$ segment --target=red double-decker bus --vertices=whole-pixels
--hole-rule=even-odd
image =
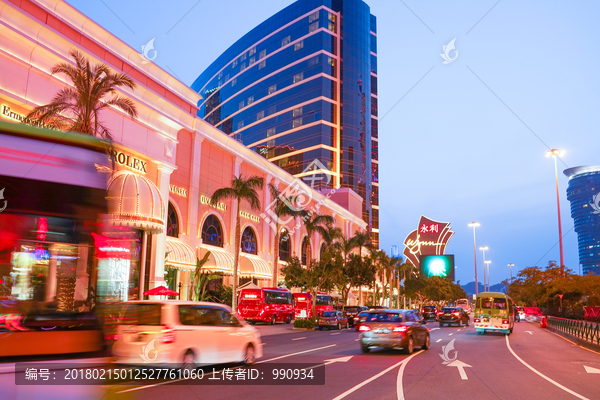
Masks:
[[[272,323],[281,322],[291,323],[294,314],[293,301],[294,299],[292,294],[288,289],[274,288],[249,288],[240,290],[237,312],[240,316],[250,323],[259,321]]]
[[[305,318],[312,319],[312,297],[311,293],[294,293],[295,304],[294,309],[296,319]],[[333,310],[334,299],[326,293],[317,293],[316,308],[317,316],[320,316],[323,312]]]

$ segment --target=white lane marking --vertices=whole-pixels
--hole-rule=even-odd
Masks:
[[[300,338],[296,338],[292,339],[293,341],[298,340],[306,339],[306,337],[298,337]]]
[[[551,383],[557,387],[578,398],[584,400],[589,400],[589,399],[569,389],[548,377],[538,371],[532,367],[519,357],[513,350],[510,345],[508,335],[506,335],[505,338],[507,347],[514,357],[525,366],[533,372],[544,379]]]
[[[436,343],[442,341],[442,339],[438,339],[436,342]]]
[[[462,329],[458,329],[457,332],[460,332],[461,330]]]
[[[534,333],[531,331],[525,331],[525,332],[530,334],[531,335]]]
[[[437,327],[435,328],[430,329],[430,331],[438,330],[441,328]]]
[[[450,333],[449,336],[452,336],[453,334],[454,333]]]
[[[332,347],[337,346],[337,344],[333,344],[331,345],[325,346],[294,353],[289,354],[262,361],[256,362],[256,364],[259,364],[276,360],[293,356],[306,353],[320,350]]]
[[[466,367],[472,367],[472,366],[463,362],[459,360],[456,360],[446,366],[453,367],[457,367],[459,373],[462,380],[468,380],[468,377],[465,370],[463,369]]]
[[[331,333],[331,335],[338,335],[341,333],[339,332],[335,333]]]
[[[589,374],[600,374],[600,369],[595,368],[584,365],[584,367],[585,371]]]
[[[397,399],[399,400],[403,400],[405,399],[404,395],[403,386],[403,376],[404,370],[410,359],[414,357],[420,353],[424,351],[425,350],[420,350],[420,351],[412,355],[405,359],[403,363],[398,372],[397,379]]]
[[[410,360],[413,357],[423,352],[425,350],[420,350],[407,358],[397,363],[368,379],[356,385],[333,399],[334,400],[340,400],[346,397],[362,387],[382,376],[388,372]]]
[[[351,358],[352,360],[353,356],[348,356],[344,357],[339,357],[339,358],[323,360],[325,366],[336,362],[348,362]]]
[[[355,339],[355,341],[359,341],[361,339]]]

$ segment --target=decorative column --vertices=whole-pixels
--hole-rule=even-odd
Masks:
[[[188,229],[189,245],[195,250],[198,244],[198,230],[199,188],[199,184],[201,164],[202,143],[205,138],[196,132],[193,137],[191,160],[188,205]]]
[[[162,232],[153,236],[153,241],[149,287],[151,289],[159,286],[164,285],[164,270],[166,247],[166,229],[163,228]],[[169,194],[170,174],[178,167],[164,163],[157,163],[158,175],[158,184],[157,186],[164,200],[164,216],[166,221],[167,215]]]

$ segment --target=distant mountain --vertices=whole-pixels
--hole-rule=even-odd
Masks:
[[[461,286],[465,291],[466,292],[468,297],[471,298],[474,293],[475,295],[475,282],[473,281]],[[495,292],[506,292],[507,287],[500,283],[493,285],[490,286],[490,290],[488,291]],[[482,283],[480,282],[479,281],[478,290],[480,293],[484,291],[484,287]]]

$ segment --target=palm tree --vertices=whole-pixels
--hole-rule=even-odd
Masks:
[[[113,73],[105,63],[91,65],[88,59],[74,49],[69,53],[75,62],[75,66],[67,62],[58,63],[51,70],[52,74],[65,74],[72,81],[73,87],[67,87],[60,90],[55,96],[50,104],[37,107],[26,117],[34,123],[44,125],[50,128],[81,133],[106,139],[113,140],[110,131],[101,121],[99,115],[102,110],[112,106],[120,109],[132,118],[137,117],[138,113],[133,101],[116,93],[117,88],[124,87],[134,90],[136,86],[134,80],[122,73]]]
[[[359,249],[359,254],[362,258],[362,252],[363,248],[371,249],[372,245],[371,244],[371,239],[367,231],[363,232],[355,231],[355,236],[350,240],[353,240],[355,244]],[[359,286],[359,306],[362,301],[362,286]]]
[[[314,233],[318,233],[326,242],[331,240],[330,234],[328,229],[335,221],[333,217],[329,215],[325,215],[306,213],[303,218],[305,227],[307,231],[309,242],[310,243],[312,240]],[[312,251],[309,244],[309,255],[307,258],[307,267],[309,267],[311,262],[310,258],[310,254]]]
[[[272,205],[271,213],[277,218],[273,218],[276,227],[275,231],[276,231],[274,239],[274,261],[272,283],[272,287],[277,287],[278,277],[279,248],[280,232],[280,217],[290,216],[294,217],[300,214],[299,212],[289,207],[289,204],[294,204],[294,198],[290,197],[282,198],[281,193],[277,187],[270,182],[268,185],[272,200],[271,207]],[[288,241],[289,239],[289,233],[288,235]]]
[[[232,288],[232,306],[233,312],[237,312],[237,300],[236,291],[238,276],[238,269],[240,248],[241,244],[240,241],[241,237],[240,206],[242,201],[246,201],[250,205],[251,209],[258,211],[261,205],[257,189],[262,189],[264,184],[264,178],[257,176],[249,176],[247,178],[240,174],[240,176],[234,178],[231,183],[231,187],[221,188],[215,191],[211,197],[211,205],[215,206],[220,202],[227,199],[232,199],[237,202],[237,208],[235,234],[234,249],[233,283]]]

